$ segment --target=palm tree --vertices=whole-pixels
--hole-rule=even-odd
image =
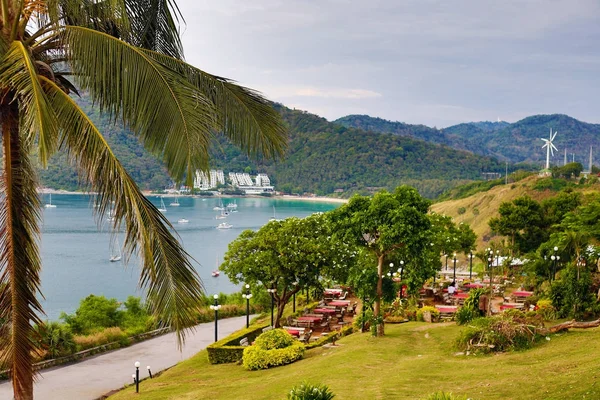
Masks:
[[[202,301],[202,284],[188,255],[171,232],[172,226],[142,194],[117,159],[98,130],[70,95],[84,92],[90,96],[101,111],[124,122],[139,138],[146,148],[160,157],[175,180],[191,182],[194,170],[208,168],[208,152],[213,136],[220,131],[250,154],[274,158],[282,155],[286,142],[285,131],[276,112],[259,93],[235,84],[230,80],[208,74],[184,62],[177,28],[182,18],[174,0],[0,0],[0,115],[3,155],[0,189],[0,321],[7,321],[0,328],[0,369],[10,368],[15,399],[33,399],[32,353],[36,350],[33,326],[41,323],[39,238],[40,234],[40,202],[36,192],[37,180],[32,153],[44,168],[55,151],[65,150],[89,189],[99,193],[95,200],[97,218],[102,218],[114,202],[114,224],[124,226],[127,236],[124,245],[127,255],[137,253],[142,261],[140,281],[153,311],[162,324],[177,330],[180,346],[184,339],[184,329],[194,323],[193,309]]]

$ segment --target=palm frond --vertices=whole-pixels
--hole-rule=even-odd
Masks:
[[[208,165],[208,153],[211,135],[216,123],[216,113],[214,105],[181,76],[152,59],[142,50],[105,34],[85,28],[68,26],[65,30],[65,39],[68,44],[73,71],[81,88],[88,91],[103,111],[109,113],[114,117],[119,116],[142,139],[144,146],[154,153],[160,155],[174,179],[181,182],[184,172],[190,174],[197,169],[206,169]]]
[[[83,179],[99,194],[96,198],[98,215],[101,219],[114,201],[115,211],[115,227],[123,223],[126,231],[125,250],[128,255],[138,253],[142,261],[140,285],[146,289],[149,302],[161,323],[176,329],[181,344],[184,339],[184,329],[195,324],[195,311],[202,301],[203,288],[200,279],[191,262],[191,258],[170,231],[172,227],[166,218],[141,193],[133,181],[113,154],[102,135],[74,101],[49,79],[44,78],[44,87],[60,121],[66,121],[62,126],[62,146],[68,150],[70,158],[79,169]]]
[[[40,238],[39,226],[41,221],[39,200],[35,189],[37,181],[34,168],[29,161],[30,144],[19,133],[19,111],[16,103],[3,105],[2,126],[3,161],[2,176],[3,181],[0,202],[0,320],[6,321],[0,339],[0,365],[9,366],[15,393],[28,392],[32,387],[32,355],[37,348],[33,335],[33,324],[42,322],[37,314],[43,312],[38,299],[40,292],[40,271],[41,263],[38,246]]]
[[[218,128],[224,132],[232,142],[244,149],[250,156],[260,154],[268,158],[276,158],[282,156],[287,146],[287,132],[281,121],[280,116],[269,101],[258,92],[239,85],[228,79],[209,74],[184,62],[157,52],[145,51],[148,56],[170,69],[185,77],[190,83],[214,104],[218,114]]]
[[[33,142],[37,134],[37,140],[40,162],[45,167],[50,156],[56,151],[58,143],[58,124],[52,108],[48,106],[46,96],[39,83],[35,62],[31,57],[21,41],[13,41],[0,64],[0,86],[15,94],[15,98],[5,99],[11,101],[18,101],[20,110],[23,117],[21,123],[23,132],[27,135],[26,141]]]
[[[131,39],[127,42],[139,47],[152,50],[180,59],[183,58],[183,50],[179,34],[177,22],[181,16],[178,8],[175,2],[171,0],[125,0],[128,16],[131,26]]]

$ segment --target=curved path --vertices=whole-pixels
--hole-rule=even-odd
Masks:
[[[201,324],[196,326],[194,331],[189,331],[186,336],[186,341],[181,353],[177,349],[177,342],[175,334],[171,333],[161,336],[121,349],[91,357],[77,363],[42,370],[34,386],[34,399],[53,400],[94,400],[113,390],[122,388],[124,384],[133,383],[132,376],[135,372],[134,361],[140,361],[140,380],[148,377],[146,366],[151,366],[153,373],[163,370],[194,355],[214,342],[214,322]],[[223,338],[245,326],[246,316],[218,320],[218,333],[219,339]],[[12,386],[10,381],[0,383],[0,399],[9,400],[13,398]],[[143,391],[143,381],[140,387]]]

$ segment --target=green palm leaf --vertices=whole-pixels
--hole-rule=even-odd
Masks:
[[[45,167],[50,156],[56,151],[58,134],[56,117],[52,109],[48,106],[46,97],[38,81],[38,74],[34,62],[21,41],[13,41],[0,64],[0,85],[15,96],[10,101],[18,101],[22,117],[21,122],[23,131],[27,133],[26,140],[31,142],[37,137],[40,160]]]
[[[101,219],[114,200],[115,208],[115,226],[123,223],[126,231],[125,251],[129,255],[136,252],[142,260],[140,286],[146,289],[149,302],[162,324],[172,327],[176,330],[181,344],[184,339],[184,329],[195,324],[195,312],[201,301],[203,290],[200,279],[190,261],[190,257],[170,231],[172,227],[166,218],[145,198],[109,148],[102,135],[72,99],[50,80],[44,78],[44,87],[60,121],[66,122],[61,126],[62,144],[69,152],[71,158],[92,190],[98,192],[96,199],[98,214]]]
[[[206,169],[208,165],[208,152],[211,134],[216,125],[216,113],[214,105],[197,91],[181,76],[156,62],[140,49],[105,34],[81,27],[65,27],[65,38],[69,48],[73,70],[81,87],[89,91],[102,110],[119,117],[135,132],[139,134],[145,146],[155,154],[160,154],[166,166],[176,180],[181,181],[184,173],[188,173],[188,180],[196,169]]]

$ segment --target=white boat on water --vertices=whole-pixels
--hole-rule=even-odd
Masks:
[[[164,202],[162,197],[161,196],[160,201],[161,203],[159,208],[157,209],[160,211],[164,213],[165,212],[167,212],[167,209]]]
[[[228,203],[226,206],[227,209],[232,209],[230,210],[237,209],[238,206],[235,200],[234,201],[233,203]]]
[[[110,243],[110,256],[109,261],[112,262],[117,262],[121,260],[122,258],[119,240],[115,232],[113,231],[111,235],[112,235]]]
[[[180,204],[178,200],[178,196],[177,198],[176,196],[174,201],[170,203],[170,206],[176,207],[180,206]]]
[[[224,210],[222,210],[220,214],[216,216],[216,219],[223,219],[227,218],[228,215],[229,217],[229,212]]]
[[[182,218],[178,220],[178,223],[181,224],[185,224],[189,223],[189,220],[185,219],[186,218]]]
[[[273,217],[270,218],[269,221],[281,221],[281,220],[276,218],[276,214],[275,207],[273,204]]]
[[[219,270],[215,270],[211,272],[212,277],[218,277],[220,275],[220,271]]]
[[[220,229],[230,229],[234,226],[226,222],[222,222],[215,228]]]
[[[53,205],[52,202],[52,195],[50,192],[49,197],[49,203],[45,204],[45,208],[56,208],[56,205]]]

